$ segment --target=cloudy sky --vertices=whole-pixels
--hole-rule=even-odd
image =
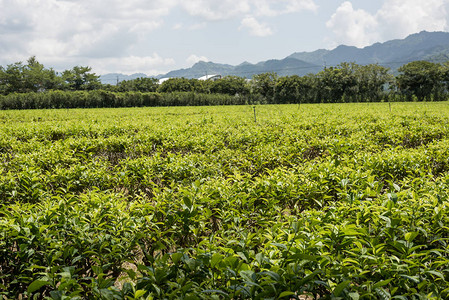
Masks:
[[[294,52],[311,51],[321,48],[331,49],[340,44],[352,45],[360,47],[396,38],[403,38],[410,34],[424,30],[431,31],[449,31],[449,0],[352,0],[348,1],[336,0],[0,0],[0,65],[4,66],[13,62],[22,61],[33,55],[46,66],[59,70],[68,69],[76,65],[91,66],[96,74],[115,72],[130,74],[140,72],[150,75],[160,74],[171,70],[188,67],[200,60],[211,61],[219,63],[237,64],[247,61],[252,63],[273,58],[281,59]]]

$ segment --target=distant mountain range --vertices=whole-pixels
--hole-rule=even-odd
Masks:
[[[279,76],[296,75],[304,76],[309,73],[317,73],[325,66],[335,66],[343,62],[354,62],[358,64],[368,64],[377,63],[394,71],[402,65],[415,60],[424,60],[436,62],[443,62],[449,60],[449,32],[429,32],[423,31],[401,39],[392,40],[382,43],[377,43],[363,48],[341,45],[332,50],[321,49],[311,52],[296,52],[285,58],[280,60],[273,59],[253,64],[245,62],[236,66],[201,61],[195,64],[190,68],[177,70],[156,76],[156,78],[178,77],[193,78],[198,78],[208,74],[233,75],[250,78],[256,74],[267,72],[276,72]],[[116,84],[117,80],[127,80],[148,76],[140,73],[127,76],[122,74],[114,73],[100,76],[100,80],[104,83]]]
[[[119,73],[107,73],[109,74],[102,75],[101,74],[100,79],[103,84],[109,84],[116,85],[117,83],[118,82],[126,80],[131,80],[139,78],[143,78],[150,77],[143,73],[137,73],[130,75],[126,75]]]

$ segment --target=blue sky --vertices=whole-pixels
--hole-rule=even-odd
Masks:
[[[0,0],[0,65],[4,66],[13,62],[24,61],[34,54],[40,62],[57,70],[64,70],[76,65],[89,66],[98,74],[117,72],[128,74],[141,72],[150,75],[162,74],[175,69],[186,68],[201,60],[235,65],[247,61],[253,63],[273,58],[281,59],[294,52],[311,51],[322,48],[331,49],[341,44],[363,47],[370,44],[406,36],[423,30],[434,31],[449,31],[449,0],[383,0],[379,1],[359,0],[346,1],[332,0],[145,0]]]

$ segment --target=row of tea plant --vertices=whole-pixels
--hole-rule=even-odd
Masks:
[[[429,103],[295,105],[98,109],[66,110],[3,111],[0,115],[0,294],[4,299],[278,299],[438,299],[449,298],[449,104]]]

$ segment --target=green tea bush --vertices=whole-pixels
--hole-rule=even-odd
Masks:
[[[447,299],[449,295],[449,195],[447,103],[399,103],[389,104],[270,105],[256,106],[256,122],[253,106],[225,106],[134,108],[114,108],[1,111],[0,116],[0,295],[6,299],[268,299]],[[149,103],[165,97],[160,94],[84,92],[71,94],[91,106],[103,103]],[[215,99],[186,93],[190,100],[200,102]],[[173,94],[170,101],[185,94]]]

